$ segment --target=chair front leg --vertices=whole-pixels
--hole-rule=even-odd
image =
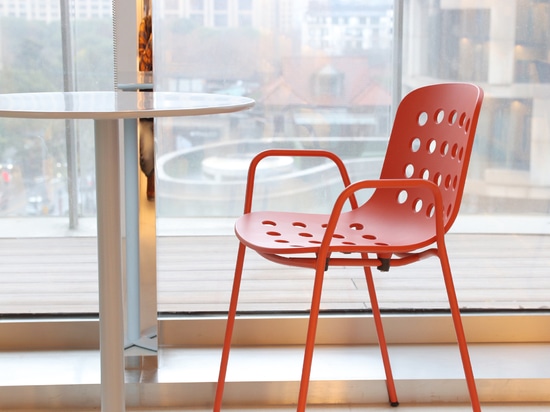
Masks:
[[[243,269],[246,246],[241,243],[240,242],[238,251],[232,290],[224,340],[221,359],[219,374],[215,397],[213,412],[220,412],[222,403],[226,376],[228,362],[231,343],[235,320]]]
[[[396,392],[395,385],[388,352],[378,301],[371,269],[370,267],[364,267],[365,276],[370,299],[377,336],[380,350],[385,372],[388,395],[391,406],[398,406],[399,404]]]
[[[323,282],[325,269],[324,260],[318,259],[313,289],[310,313],[306,341],[301,379],[298,399],[297,412],[305,412],[307,403],[307,399],[315,342],[320,306]]]

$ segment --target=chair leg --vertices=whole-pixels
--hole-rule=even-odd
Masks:
[[[370,267],[364,267],[365,276],[373,313],[373,317],[375,324],[377,335],[385,372],[388,395],[391,406],[398,406],[399,404],[397,396],[388,352],[379,306],[373,279],[372,272]]]
[[[222,403],[226,376],[228,362],[231,343],[235,320],[239,293],[242,276],[246,247],[241,242],[239,246],[235,271],[229,309],[223,346],[219,374],[215,397],[213,412],[220,412]]]
[[[465,335],[461,318],[460,311],[452,277],[451,270],[447,254],[445,248],[439,247],[439,256],[442,268],[446,288],[451,311],[452,318],[454,325],[466,380],[471,402],[473,412],[481,412],[479,400],[469,354]]]
[[[316,269],[311,305],[306,341],[301,379],[299,393],[297,408],[297,412],[305,412],[307,403],[307,397],[309,385],[312,362],[315,343],[316,333],[320,308],[321,296],[323,282],[325,269],[324,263],[320,263]]]

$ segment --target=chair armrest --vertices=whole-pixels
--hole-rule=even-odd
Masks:
[[[445,233],[443,198],[439,187],[433,182],[427,180],[411,178],[413,179],[391,179],[365,180],[353,183],[345,188],[340,194],[335,202],[330,215],[325,234],[322,241],[320,250],[327,252],[337,224],[343,208],[346,202],[350,197],[354,197],[358,191],[366,189],[396,189],[419,188],[424,188],[430,191],[433,195],[434,207],[434,216],[435,230],[438,243],[442,240]],[[440,244],[441,248],[445,246]]]
[[[343,183],[344,187],[348,187],[351,183],[347,170],[342,160],[335,154],[329,151],[313,149],[312,150],[304,149],[269,149],[256,154],[250,163],[248,171],[246,189],[244,211],[245,214],[250,213],[252,208],[252,204],[254,185],[257,167],[260,161],[268,157],[280,157],[284,156],[297,157],[323,157],[333,161],[339,170]],[[350,195],[349,200],[353,208],[357,208],[357,202],[354,195]]]

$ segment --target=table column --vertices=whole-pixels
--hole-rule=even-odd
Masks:
[[[124,361],[124,328],[122,303],[123,299],[122,275],[123,271],[122,258],[122,232],[120,215],[121,207],[120,168],[120,152],[119,121],[115,119],[95,120],[95,153],[96,175],[97,219],[99,290],[100,348],[101,360],[101,398],[102,412],[115,412],[125,411]]]

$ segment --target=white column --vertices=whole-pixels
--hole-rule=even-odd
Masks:
[[[100,344],[101,366],[101,396],[102,412],[121,412],[125,410],[124,359],[124,339],[122,269],[122,256],[120,206],[121,202],[119,153],[120,147],[118,120],[95,120],[95,153],[96,175],[97,217],[98,249]]]
[[[510,84],[514,83],[514,67],[515,39],[516,11],[516,0],[507,0],[505,1],[493,1],[491,7],[490,24],[489,63],[488,80],[489,84]]]
[[[138,24],[137,0],[113,0],[113,14],[115,53],[115,75],[119,83],[130,83],[135,82],[137,69],[138,43]]]
[[[531,183],[537,186],[550,186],[550,163],[548,159],[550,152],[550,99],[536,98],[533,101],[533,108],[531,124],[532,128],[531,133],[531,140],[530,155],[531,159],[530,166],[530,179]]]

